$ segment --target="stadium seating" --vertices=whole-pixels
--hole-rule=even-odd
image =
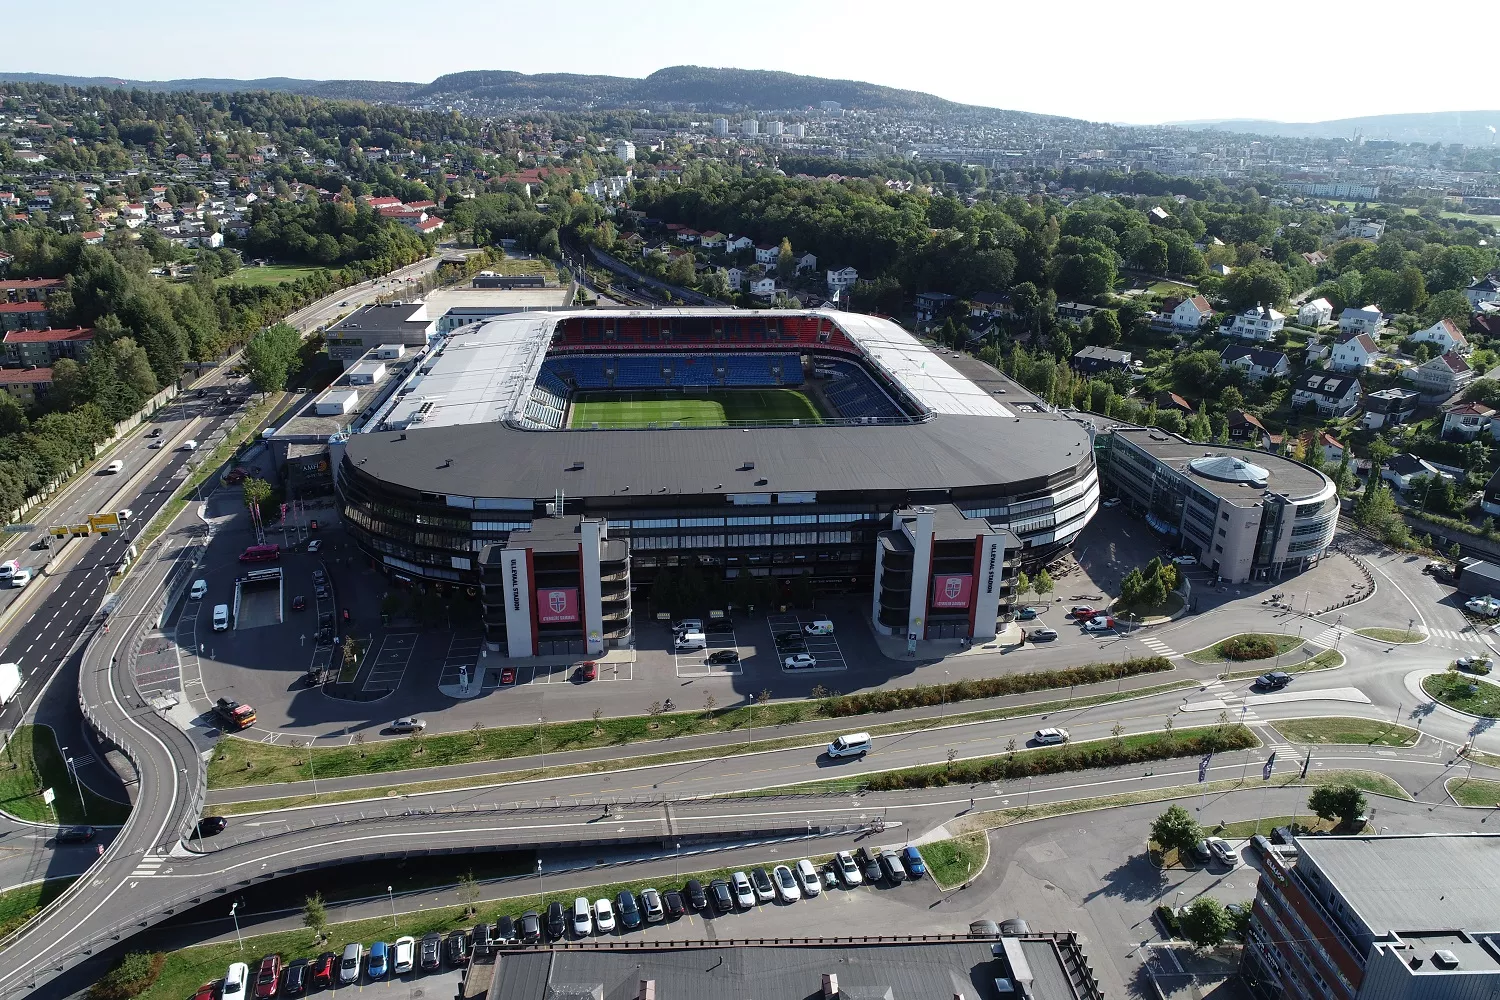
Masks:
[[[754,348],[770,345],[804,345],[857,353],[857,349],[829,317],[785,314],[746,316],[635,316],[571,317],[559,322],[555,335],[554,348],[563,351],[603,347],[679,350],[685,347]]]
[[[875,383],[864,369],[852,363],[832,359],[818,364],[819,370],[830,370],[837,376],[824,382],[824,395],[834,406],[842,418],[875,417],[883,419],[901,419],[906,416],[893,400]]]

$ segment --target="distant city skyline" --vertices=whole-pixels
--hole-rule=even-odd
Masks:
[[[921,8],[881,0],[810,5],[770,0],[749,10],[664,0],[629,8],[583,0],[558,8],[508,3],[420,9],[392,0],[329,0],[316,4],[270,0],[251,6],[165,0],[153,7],[148,28],[137,9],[99,0],[75,0],[63,44],[25,48],[25,60],[0,65],[4,71],[157,80],[201,77],[246,79],[270,77],[428,81],[447,73],[482,69],[643,77],[663,67],[685,64],[771,70],[861,81],[929,93],[956,102],[1106,122],[1142,124],[1192,120],[1257,119],[1303,122],[1387,114],[1450,111],[1500,103],[1484,59],[1440,56],[1455,40],[1454,26],[1479,21],[1487,8],[1477,0],[1433,0],[1402,21],[1399,35],[1358,30],[1372,9],[1349,0],[1266,0],[1252,8],[1157,0],[1143,10],[1091,1],[1067,10],[1032,4]]]

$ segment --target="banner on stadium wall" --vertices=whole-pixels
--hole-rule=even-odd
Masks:
[[[575,622],[579,620],[578,601],[578,588],[538,589],[536,596],[539,623]]]
[[[972,574],[951,574],[949,575],[939,575],[934,577],[932,607],[937,608],[967,608],[970,602],[972,587]]]

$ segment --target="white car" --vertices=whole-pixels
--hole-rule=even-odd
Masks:
[[[1473,613],[1489,617],[1500,616],[1500,602],[1491,597],[1475,597],[1465,603],[1465,608]]]
[[[425,730],[427,724],[423,719],[416,717],[402,717],[393,721],[391,728],[394,732],[402,733],[421,732]]]
[[[413,936],[404,936],[397,939],[394,943],[392,951],[393,956],[392,965],[393,972],[397,974],[410,973],[414,967],[416,943]]]
[[[197,579],[193,583],[188,594],[191,600],[200,600],[207,594],[208,586],[206,580],[202,579]]]
[[[321,539],[314,539],[307,544],[307,553],[316,553],[320,550],[321,544]]]
[[[1083,624],[1083,630],[1087,632],[1096,632],[1113,631],[1115,627],[1114,619],[1107,616],[1099,616]]]
[[[808,653],[798,653],[787,657],[784,662],[785,669],[803,669],[815,667],[817,662],[816,657]]]
[[[746,873],[742,871],[733,872],[731,883],[737,904],[741,907],[747,909],[753,908],[756,903],[756,894]]]
[[[615,931],[615,919],[612,904],[608,898],[597,899],[594,905],[594,919],[598,934],[605,934]]]
[[[222,1000],[243,1000],[246,996],[246,989],[250,973],[247,963],[234,963],[229,967],[223,982],[221,993]]]
[[[808,635],[817,636],[834,634],[834,626],[832,622],[826,619],[819,619],[803,626],[803,632]]]
[[[690,632],[703,632],[703,620],[694,618],[681,620],[673,625],[673,631],[679,634]]]
[[[160,450],[163,446],[164,442],[159,439],[150,442],[148,446],[148,450]]]
[[[1190,555],[1180,555],[1172,557],[1172,564],[1182,566],[1194,566],[1198,564],[1197,557]]]
[[[575,903],[573,908],[572,921],[575,936],[581,938],[589,936],[593,929],[593,919],[591,906],[589,900],[585,897],[575,897]]]
[[[1068,743],[1069,735],[1068,730],[1058,727],[1048,727],[1036,731],[1033,738],[1033,743],[1041,746]]]
[[[791,903],[801,899],[802,893],[798,886],[797,881],[790,868],[785,865],[778,865],[773,869],[772,876],[775,883],[778,895],[784,902]]]
[[[1102,506],[1105,508],[1112,508],[1117,506],[1123,501],[1118,497],[1112,497],[1103,501]]]
[[[821,882],[818,871],[808,859],[802,859],[797,862],[796,872],[803,895],[810,898],[818,895],[821,891]]]
[[[1209,837],[1206,841],[1208,849],[1220,863],[1230,867],[1237,867],[1241,860],[1238,852],[1226,840],[1216,837]]]
[[[839,851],[835,856],[835,860],[840,876],[846,887],[852,888],[862,884],[863,877],[855,860],[849,851]]]

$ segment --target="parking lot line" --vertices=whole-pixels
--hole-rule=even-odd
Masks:
[[[373,662],[362,689],[367,691],[372,690],[372,685],[392,691],[399,686],[415,649],[418,634],[414,633],[386,634],[374,656]]]
[[[807,652],[815,658],[817,666],[806,668],[797,668],[795,672],[847,671],[848,666],[834,634],[806,634],[804,626],[811,623],[795,615],[769,615],[767,620],[776,648],[778,665],[786,672],[785,660],[796,653]],[[797,633],[800,639],[794,643],[783,642],[780,636],[793,632]]]
[[[708,656],[718,650],[733,649],[742,654],[735,631],[725,632],[712,632],[706,634],[707,645],[705,649],[681,653],[674,653],[674,668],[678,677],[704,677],[718,675],[740,675],[743,671],[739,661],[728,664],[714,664],[708,662]]]

